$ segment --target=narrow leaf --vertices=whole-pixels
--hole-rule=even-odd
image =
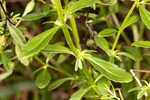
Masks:
[[[144,5],[139,5],[139,8],[140,16],[142,20],[148,29],[150,29],[150,12],[146,9],[145,9]]]
[[[82,63],[81,59],[77,58],[76,60],[75,67],[75,71],[78,71],[78,67],[80,69],[82,69]]]
[[[50,53],[63,53],[72,54],[73,56],[73,52],[68,48],[62,45],[56,44],[51,44],[49,45],[44,49],[42,51]]]
[[[49,83],[51,79],[51,77],[48,71],[46,70],[48,69],[45,69],[39,73],[36,78],[36,82],[35,80],[37,86],[42,89],[43,88],[45,88]]]
[[[135,56],[129,53],[125,52],[119,52],[118,55],[122,55],[128,57],[133,60],[136,61],[139,59]]]
[[[69,77],[67,78],[65,78],[57,80],[51,84],[50,85],[48,88],[49,91],[51,91],[57,88],[61,85],[67,81],[71,80],[75,80],[73,78]]]
[[[141,47],[146,48],[150,48],[150,41],[137,41],[133,43],[132,42],[132,46]]]
[[[25,38],[22,32],[15,26],[8,22],[7,23],[10,34],[13,39],[14,43],[19,46],[23,47],[25,42],[26,42]]]
[[[135,23],[139,20],[139,17],[137,16],[132,16],[130,17],[129,17],[127,21],[125,21],[127,22],[123,24],[121,28],[123,30],[131,25]]]
[[[96,43],[96,45],[108,54],[110,50],[109,49],[109,45],[106,39],[102,37],[96,36],[95,35],[94,39]]]
[[[117,30],[112,28],[108,28],[106,29],[105,29],[100,32],[99,32],[97,36],[102,37],[106,37],[113,36],[117,31]]]
[[[36,36],[32,39],[28,41],[28,43],[24,46],[23,51],[22,57],[25,58],[27,58],[33,56],[33,55],[38,53],[47,46],[49,42],[53,37],[55,33],[56,33],[59,28],[60,27],[55,27],[53,28],[48,30]]]
[[[24,12],[22,16],[24,16],[29,13],[33,10],[35,5],[35,1],[33,0],[31,0],[27,5]]]
[[[25,65],[26,66],[30,65],[29,64],[29,60],[27,59],[23,59],[22,56],[22,48],[21,48],[17,45],[15,45],[15,48],[16,54],[21,63]]]
[[[48,14],[52,11],[45,11],[47,12],[42,12],[29,14],[25,16],[22,17],[22,21],[33,21],[38,20],[47,16],[48,16]]]
[[[71,96],[70,100],[81,100],[82,98],[86,93],[87,91],[88,93],[89,88],[84,89],[82,88],[80,89]]]
[[[93,56],[89,54],[85,55],[84,58],[88,60],[93,66],[95,69],[96,70],[102,74],[107,78],[110,80],[112,80],[116,82],[125,83],[132,81],[132,76],[127,72],[123,69],[119,68],[118,66],[114,64],[98,58]]]
[[[89,7],[93,5],[99,1],[97,0],[79,0],[75,2],[71,2],[68,7],[67,12],[67,14],[71,14],[75,12],[84,8]]]
[[[10,70],[4,73],[0,74],[0,81],[4,80],[5,79],[11,75],[13,71],[13,70],[14,69]]]
[[[10,61],[10,59],[3,53],[1,53],[1,58],[2,64],[3,64],[5,69],[8,71],[12,70],[11,69],[9,65]]]

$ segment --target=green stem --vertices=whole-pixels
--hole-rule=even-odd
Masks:
[[[144,30],[145,27],[143,22],[142,24],[141,22],[140,27],[140,33],[139,31],[140,36],[140,40],[143,40]]]
[[[136,61],[135,64],[135,69],[140,70],[140,62],[142,61]],[[140,74],[138,73],[136,75],[140,80]]]
[[[132,6],[130,10],[126,16],[121,26],[122,27],[120,27],[115,40],[112,48],[112,51],[114,51],[116,47],[120,36],[123,30],[122,28],[124,25],[125,23],[126,25],[126,21],[127,22],[129,17],[130,17],[136,6],[138,2],[137,0],[136,0]]]
[[[79,35],[77,28],[77,27],[74,16],[70,15],[70,20],[72,28],[73,36],[74,36],[74,40],[76,44],[77,48],[81,50],[80,41],[79,37],[78,33]]]
[[[59,69],[50,65],[44,63],[39,57],[35,56],[34,58],[43,65],[48,67],[58,72],[60,72],[67,76],[73,76],[71,74],[61,69]]]
[[[120,27],[120,25],[118,19],[119,18],[117,18],[115,13],[112,13],[112,17],[114,21],[118,28]],[[127,43],[129,46],[131,43],[131,42],[124,32],[122,32],[122,34],[120,35],[122,35],[124,39]]]
[[[140,38],[139,34],[138,29],[136,25],[132,25],[132,32],[133,30],[132,34],[133,32],[134,41],[139,41],[139,36]]]
[[[61,24],[62,28],[62,29],[64,33],[66,40],[69,46],[75,54],[76,49],[71,38],[69,31],[64,20],[63,11],[63,10],[60,0],[54,0],[55,2],[58,15],[58,21],[60,21],[60,22],[62,25]]]

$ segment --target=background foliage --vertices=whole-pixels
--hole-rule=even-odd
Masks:
[[[31,1],[23,0],[20,1],[16,0],[0,0],[0,13],[1,17],[0,24],[0,99],[3,100],[150,100],[149,90],[150,88],[149,78],[150,68],[149,50],[150,46],[150,37],[149,33],[150,27],[150,21],[149,0],[29,0]]]

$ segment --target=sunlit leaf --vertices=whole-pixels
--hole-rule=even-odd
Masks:
[[[69,8],[67,10],[67,14],[71,14],[75,12],[84,8],[89,7],[93,5],[99,1],[97,0],[79,0],[75,2],[71,2],[69,5]]]
[[[149,11],[145,9],[144,5],[139,5],[139,10],[141,18],[144,23],[149,30],[150,28],[150,12]]]
[[[107,78],[110,80],[112,80],[116,82],[124,83],[131,82],[132,80],[132,76],[127,72],[123,69],[119,68],[118,66],[114,64],[98,58],[93,56],[89,54],[85,55],[84,58],[88,60],[93,66],[95,70],[96,70],[102,74]]]
[[[121,28],[122,30],[137,22],[139,19],[139,17],[137,16],[133,16],[129,17],[127,21],[125,21],[127,22],[123,24]]]
[[[34,37],[30,40],[29,40],[27,44],[26,43],[22,51],[22,56],[23,58],[27,58],[32,56],[38,53],[47,46],[49,42],[53,37],[59,28],[60,27],[55,27],[53,28],[48,30]]]

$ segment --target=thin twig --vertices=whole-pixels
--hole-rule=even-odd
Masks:
[[[136,75],[135,74],[133,70],[131,69],[130,71],[132,75],[140,87],[142,87],[142,85],[140,81]],[[147,97],[148,96],[147,92],[143,94],[145,95],[143,96]],[[142,89],[143,91],[143,88]]]
[[[6,17],[6,20],[10,22],[12,24],[13,24],[10,20],[10,19],[3,6],[2,2],[0,0],[0,5],[2,9],[2,10],[4,13]]]
[[[150,70],[142,70],[144,69],[141,70],[133,69],[134,72],[139,72],[146,73],[150,73]]]

